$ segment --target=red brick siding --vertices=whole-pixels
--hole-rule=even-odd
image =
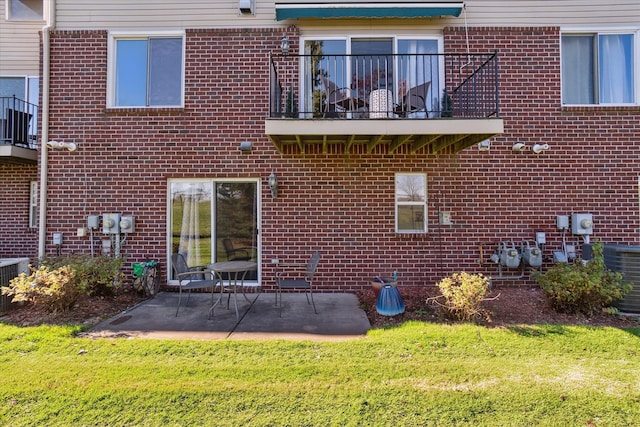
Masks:
[[[0,203],[0,258],[28,257],[33,258],[37,257],[37,241],[38,233],[37,228],[29,228],[30,190],[30,183],[37,180],[37,167],[34,165],[2,164],[0,168],[0,186],[3,190],[2,203]]]
[[[52,55],[51,138],[79,143],[77,152],[51,151],[47,250],[51,253],[50,233],[65,233],[64,252],[88,251],[88,239],[75,237],[75,229],[86,224],[86,215],[116,212],[136,215],[136,229],[122,249],[128,260],[137,261],[149,257],[166,260],[167,178],[261,177],[262,205],[263,284],[268,288],[273,284],[272,258],[306,258],[313,249],[323,252],[318,279],[323,290],[344,291],[364,288],[373,276],[398,271],[403,284],[433,284],[439,277],[461,269],[495,274],[496,267],[478,265],[480,243],[502,240],[533,240],[535,230],[547,231],[546,257],[559,248],[561,235],[555,228],[555,215],[576,212],[594,213],[596,236],[608,242],[638,244],[638,109],[562,110],[560,103],[559,29],[482,28],[470,30],[470,51],[500,51],[501,114],[505,121],[505,134],[492,140],[490,152],[470,148],[457,155],[394,154],[279,154],[264,133],[264,119],[268,111],[268,53],[279,52],[281,30],[187,30],[186,57],[186,99],[184,109],[144,111],[127,109],[106,112],[107,32],[61,31],[53,34]],[[394,232],[394,174],[398,172],[422,172],[428,175],[429,233],[425,235],[399,235]],[[444,31],[446,51],[466,51],[463,28]],[[548,143],[552,149],[540,155],[511,152],[512,143]],[[280,195],[273,200],[265,181],[272,169],[279,176]],[[437,208],[452,212],[453,226],[437,226]],[[238,147],[243,139],[253,142],[253,152],[243,154]],[[296,49],[296,35],[287,32]]]

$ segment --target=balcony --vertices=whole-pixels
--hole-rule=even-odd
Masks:
[[[14,96],[9,97],[0,97],[0,163],[22,163],[33,164],[37,163],[37,152],[38,138],[37,129],[38,107]]]
[[[503,123],[499,113],[498,80],[498,53],[486,54],[320,55],[272,56],[270,60],[270,111],[265,123],[266,133],[279,151],[285,154],[337,153],[352,154],[453,154],[503,132]]]

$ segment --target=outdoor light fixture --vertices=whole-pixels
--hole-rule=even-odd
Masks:
[[[550,148],[548,144],[536,144],[532,147],[532,151],[536,154],[539,154],[544,151],[548,150]]]
[[[274,172],[272,171],[268,178],[268,184],[271,190],[272,198],[276,198],[278,194],[278,181],[276,176]]]
[[[527,149],[526,145],[523,143],[516,143],[512,146],[512,150],[516,152],[521,152]]]
[[[283,55],[286,56],[289,54],[290,46],[290,42],[288,36],[285,34],[281,40],[281,45],[280,43],[281,50]]]
[[[240,150],[244,152],[251,151],[252,147],[252,142],[250,141],[241,141],[240,144]]]
[[[479,143],[478,144],[478,150],[481,151],[488,151],[490,148],[490,140],[484,140]]]
[[[48,141],[46,145],[47,145],[48,148],[57,149],[66,149],[69,151],[74,151],[77,149],[77,145],[74,143],[70,143],[55,141]]]

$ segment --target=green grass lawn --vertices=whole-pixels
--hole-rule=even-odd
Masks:
[[[396,328],[370,331],[367,338],[345,342],[239,341],[182,341],[135,339],[88,339],[75,337],[78,327],[43,327],[21,328],[0,324],[0,424],[8,426],[153,425],[186,425],[399,426],[433,425],[564,426],[625,426],[640,425],[640,327],[623,330],[610,328],[547,325],[492,329],[468,325],[449,326],[414,322]]]

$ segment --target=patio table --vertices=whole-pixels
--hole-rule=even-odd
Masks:
[[[244,280],[248,272],[257,270],[257,262],[244,261],[228,261],[218,262],[208,265],[209,269],[215,273],[220,282],[220,296],[216,302],[212,305],[209,311],[209,320],[214,313],[214,309],[222,300],[226,288],[228,292],[233,291],[236,316],[237,320],[239,318],[237,300],[237,290],[239,286],[242,294],[247,301],[251,302],[244,292]],[[229,308],[229,299],[226,307]],[[226,285],[224,274],[226,274]]]

